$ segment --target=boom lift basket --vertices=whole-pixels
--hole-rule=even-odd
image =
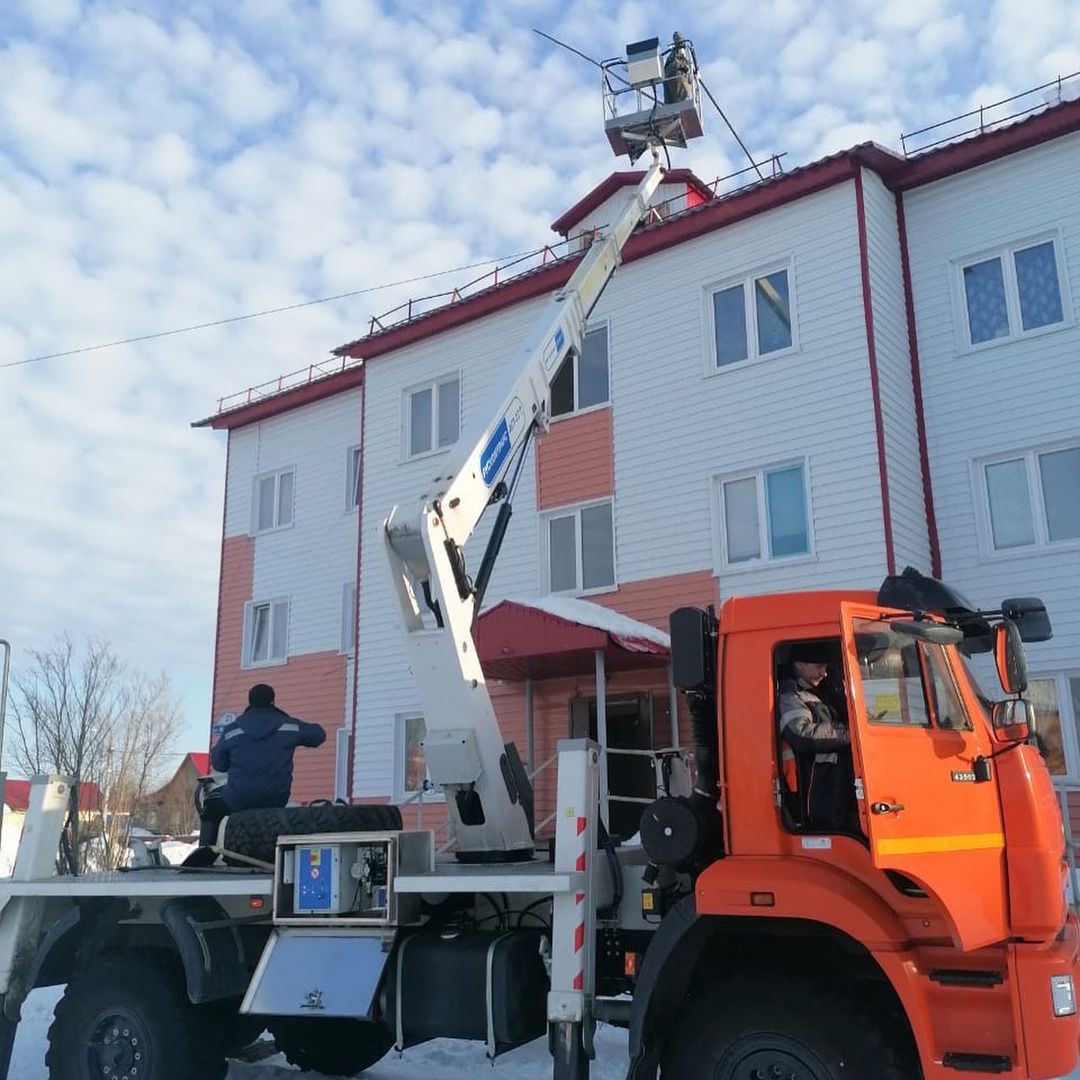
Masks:
[[[659,40],[655,38],[627,45],[626,57],[607,60],[601,64],[606,135],[615,155],[627,154],[633,163],[651,145],[661,142],[668,146],[685,148],[687,141],[703,134],[701,114],[701,87],[692,43],[676,33],[670,46],[661,51]]]

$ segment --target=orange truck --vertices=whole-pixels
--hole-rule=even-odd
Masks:
[[[645,873],[644,908],[663,915],[633,980],[629,1079],[662,1075],[673,1080],[841,1080],[946,1080],[961,1073],[1030,1079],[1064,1076],[1077,1064],[1078,1023],[1075,993],[1079,924],[1066,903],[1063,824],[1051,780],[1036,744],[1032,708],[1022,697],[1027,682],[1023,643],[1051,636],[1046,610],[1036,599],[1007,600],[994,612],[979,612],[941,583],[909,570],[887,579],[878,593],[815,592],[730,599],[719,613],[682,608],[671,616],[674,680],[688,700],[695,730],[697,777],[692,797],[659,799],[645,814],[640,835],[651,862]],[[778,701],[791,654],[808,642],[827,653],[829,677],[818,693],[850,727],[850,813],[827,831],[806,820],[807,800],[797,785],[813,770],[786,770]],[[993,652],[1005,699],[990,704],[969,668],[969,656]]]

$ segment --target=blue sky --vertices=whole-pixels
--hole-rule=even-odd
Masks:
[[[534,25],[597,57],[616,55],[628,41],[678,30],[694,39],[707,83],[756,155],[786,151],[788,168],[869,138],[896,148],[900,133],[1080,68],[1080,6],[1067,0],[813,0],[623,3],[504,0],[463,5],[365,0],[243,0],[175,3],[110,0],[5,0],[0,15],[0,363],[364,288],[537,247],[550,238],[549,223],[615,167],[603,136],[596,70],[530,33]],[[209,715],[224,469],[224,439],[188,425],[213,411],[218,397],[306,365],[362,333],[368,317],[408,297],[400,287],[286,314],[148,343],[0,370],[0,421],[5,461],[0,480],[0,634],[16,646],[15,663],[57,631],[99,635],[139,669],[169,672],[184,703],[187,748],[205,747]],[[708,180],[742,165],[738,150],[709,110],[707,136],[673,158]],[[411,287],[414,293],[439,291],[473,272]]]

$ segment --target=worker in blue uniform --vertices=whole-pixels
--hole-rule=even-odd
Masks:
[[[221,730],[220,737],[211,750],[211,766],[215,771],[226,774],[226,782],[205,795],[200,808],[200,847],[208,848],[215,843],[219,824],[223,818],[238,810],[283,807],[288,803],[292,784],[294,751],[299,747],[318,747],[326,741],[326,732],[320,725],[296,719],[276,706],[273,687],[259,683],[250,688],[247,709]]]

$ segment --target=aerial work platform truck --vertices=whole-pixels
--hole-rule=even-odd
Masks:
[[[6,1072],[21,1005],[33,987],[64,984],[46,1058],[53,1080],[221,1080],[228,1061],[267,1029],[292,1063],[331,1075],[354,1076],[387,1054],[438,1037],[476,1040],[490,1057],[546,1036],[555,1080],[587,1080],[598,1021],[628,1028],[626,1080],[946,1080],[961,1073],[1047,1080],[1076,1066],[1078,922],[1066,903],[1063,819],[1039,750],[1026,685],[1024,644],[1051,636],[1049,617],[1039,600],[1014,597],[984,611],[915,569],[888,577],[876,590],[737,597],[714,609],[681,608],[670,616],[672,679],[686,702],[694,737],[690,786],[663,790],[643,814],[639,842],[607,835],[600,813],[601,748],[588,738],[559,743],[554,842],[534,836],[530,777],[499,729],[472,637],[531,439],[548,426],[552,379],[581,346],[588,318],[663,177],[663,149],[700,133],[699,76],[691,42],[677,37],[668,48],[642,41],[605,66],[607,133],[617,151],[652,159],[643,179],[606,234],[597,238],[510,361],[489,414],[412,507],[392,509],[382,528],[411,670],[423,700],[427,770],[445,794],[452,850],[437,854],[431,831],[404,829],[396,807],[325,807],[279,812],[269,844],[257,850],[236,840],[269,819],[249,810],[222,823],[218,845],[229,865],[201,871],[159,867],[106,874],[57,874],[70,780],[37,778],[13,876],[0,883],[0,1080]],[[851,813],[843,826],[825,830],[809,818],[798,770],[788,772],[779,723],[780,684],[795,650],[809,643],[829,653],[836,707],[851,729]],[[486,510],[498,507],[490,543],[473,577],[462,552]],[[977,653],[992,654],[1004,697],[990,702],[968,664]]]

